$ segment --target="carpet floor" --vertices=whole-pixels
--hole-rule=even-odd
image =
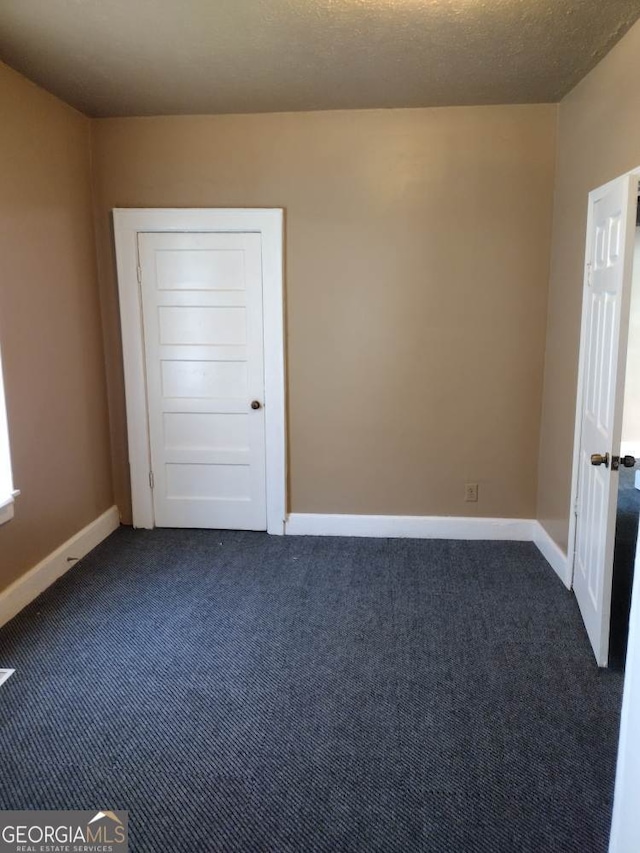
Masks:
[[[597,670],[575,602],[531,543],[508,543],[276,537],[256,533],[161,530],[146,532],[121,528],[0,631],[0,665],[18,670],[0,689],[0,808],[104,808],[129,810],[131,851],[149,853],[415,853],[606,853],[610,821],[622,685],[621,673]]]

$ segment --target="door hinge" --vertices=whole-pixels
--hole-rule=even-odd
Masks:
[[[149,484],[151,489],[153,490],[154,488],[154,475],[152,471],[150,471],[149,474]]]
[[[140,285],[142,282],[142,270],[140,265],[138,265],[137,268],[137,280]]]
[[[587,262],[587,282],[588,286],[592,286],[593,272],[593,266],[591,262]]]

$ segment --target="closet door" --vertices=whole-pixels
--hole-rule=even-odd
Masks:
[[[264,530],[266,526],[264,379],[261,236],[253,233],[140,233],[138,237],[151,460],[150,473],[156,526]]]

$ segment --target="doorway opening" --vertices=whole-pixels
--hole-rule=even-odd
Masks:
[[[134,528],[179,527],[256,530],[283,536],[287,508],[283,258],[283,210],[275,209],[122,209],[113,210],[124,366]]]
[[[625,663],[629,625],[629,619],[640,514],[640,198],[637,209],[633,257],[626,368],[624,383],[624,400],[622,424],[621,455],[639,460],[634,467],[620,466],[619,475],[613,571],[609,658],[610,666],[622,669]]]

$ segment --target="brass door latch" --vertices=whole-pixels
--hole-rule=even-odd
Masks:
[[[591,454],[591,464],[595,466],[605,465],[605,467],[609,467],[609,461],[611,461],[611,470],[616,471],[622,466],[626,468],[633,468],[636,464],[636,458],[630,455],[626,455],[622,457],[614,455],[610,457],[608,453],[603,454]]]

